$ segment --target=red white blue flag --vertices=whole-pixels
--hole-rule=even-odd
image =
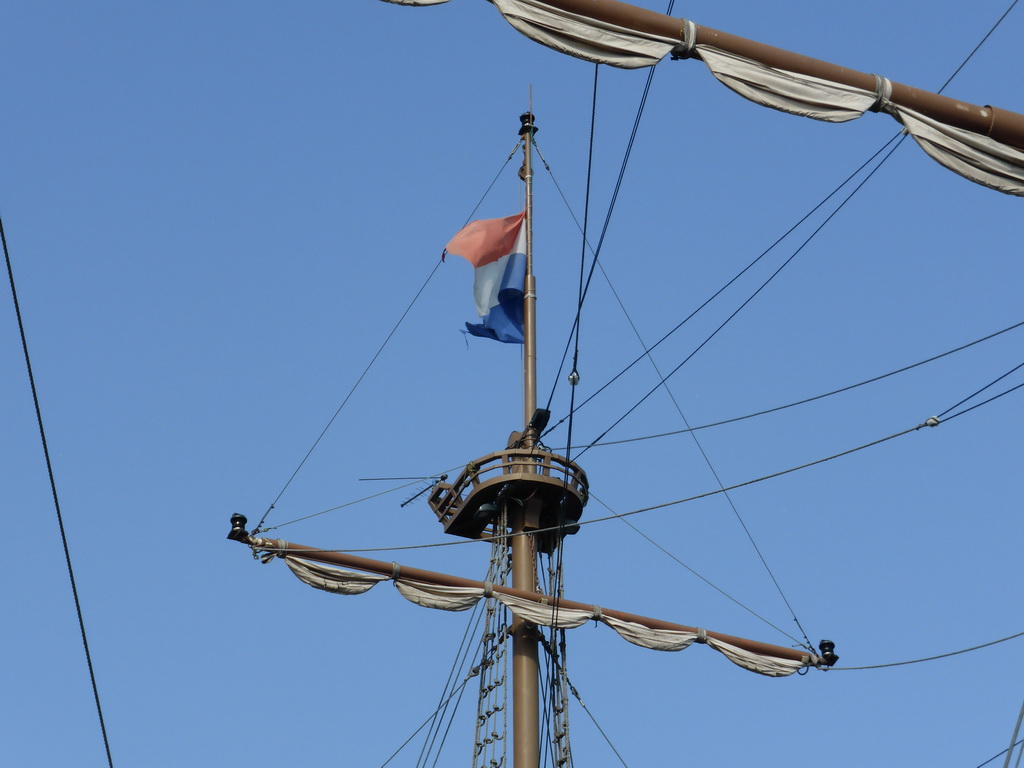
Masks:
[[[466,323],[467,331],[474,335],[509,343],[524,343],[523,319],[526,265],[526,233],[524,212],[505,218],[473,221],[452,238],[446,248],[447,252],[467,259],[475,268],[474,297],[481,324]]]

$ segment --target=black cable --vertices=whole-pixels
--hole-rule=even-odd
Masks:
[[[624,179],[625,173],[638,132],[653,78],[655,68],[651,66],[631,132],[623,157],[598,241],[596,246],[593,250],[593,260],[583,288],[576,315],[569,333],[561,362],[555,376],[548,402],[549,409],[559,382],[564,365],[570,343],[580,321],[580,313],[588,291],[610,223]],[[584,230],[584,240],[586,243],[586,234]]]
[[[1007,9],[984,36],[978,44],[950,76],[947,80],[937,92],[941,94],[945,89],[960,72],[973,57],[1017,4],[1018,0],[1013,0]]]
[[[1024,632],[1020,632],[1000,639],[964,649],[934,656],[912,660],[867,666],[853,667],[831,667],[828,671],[854,671],[895,667],[937,660],[963,654],[995,645],[1024,636]]]
[[[1024,326],[1024,320],[994,333],[947,351],[887,373],[877,376],[821,394],[749,414],[694,427],[651,435],[590,444],[585,448],[603,447],[677,435],[730,424],[806,404],[849,391],[905,372],[959,352],[1008,332]],[[940,413],[940,418],[946,415]],[[967,398],[958,405],[971,398]]]
[[[899,141],[897,145],[903,141],[905,135],[897,134],[879,149],[852,174],[840,184],[825,198],[813,208],[781,237],[775,242],[710,298],[687,317],[641,356],[636,359],[618,374],[581,403],[579,407],[582,407],[646,356],[647,352],[654,349],[715,298],[770,251],[843,187],[848,183],[865,167],[894,140],[898,137]],[[973,57],[1017,4],[1018,0],[1014,0],[977,45],[937,91],[940,95],[952,81]],[[871,173],[868,178],[885,162],[895,149],[886,154]],[[547,429],[548,433],[559,426],[565,420],[564,418]],[[849,201],[852,195],[844,200],[837,208],[833,215]],[[628,147],[632,148],[632,139],[635,134],[639,117],[638,113],[637,123],[634,124],[634,131]],[[620,184],[624,170],[624,164],[623,169],[620,173],[619,180]],[[550,399],[548,408],[555,392],[553,390]],[[607,228],[607,219],[605,228],[602,232],[602,241],[604,232]],[[645,89],[644,99],[646,101],[647,89]],[[597,255],[595,251],[595,265],[597,262]],[[647,88],[651,85],[648,79]],[[617,195],[618,185],[615,190]],[[855,191],[859,190],[863,183]],[[561,371],[560,365],[559,376]]]
[[[867,182],[900,145],[905,136],[901,136],[889,151],[879,162],[834,210],[811,233],[789,257],[697,347],[665,377],[600,435],[592,442],[597,442],[626,418],[648,398],[665,384],[668,378],[675,374],[685,364],[690,360],[707,344],[752,301],[765,288],[781,273],[842,208]],[[579,455],[586,452],[586,448]]]
[[[1022,383],[977,404],[949,416],[944,419],[944,423],[984,405],[986,405],[996,400],[1021,388],[1024,387],[1024,383]]]
[[[991,382],[938,415],[938,418],[942,418],[951,411],[980,394],[1011,374],[1023,367],[1024,363],[1021,363],[1000,376]]]
[[[780,244],[859,174],[893,142],[900,138],[902,134],[897,134],[865,161],[831,192],[803,216],[784,233],[700,305],[650,347],[631,362],[622,370],[583,401],[577,408],[582,408],[642,360],[652,351],[665,341],[724,292]],[[564,417],[559,421],[551,426],[545,431],[546,435],[562,424],[569,417]],[[846,201],[836,208],[837,212]]]
[[[16,289],[12,265],[2,221],[0,216],[0,233],[9,279],[11,291],[19,329],[32,396],[59,529],[64,552],[79,625],[104,745],[109,766],[113,768],[112,755],[101,704],[99,690],[90,652],[82,608],[76,584],[68,541],[62,516],[51,458],[49,453],[42,415],[29,352],[24,324]]]
[[[262,526],[270,512],[275,508],[278,502],[332,425],[340,413],[399,328],[425,289],[444,260],[443,253],[441,259],[436,263],[426,279],[368,364],[333,415],[268,508],[252,532],[254,536],[263,530]],[[518,149],[521,142],[517,142],[516,146],[507,158],[467,218],[467,223],[478,209]]]
[[[421,295],[440,266],[443,260],[438,260],[426,279],[357,380],[335,412],[284,485],[274,500],[263,515],[251,534],[256,535],[263,530],[262,526],[270,512],[275,508],[278,502],[323,438],[392,338]]]
[[[1024,743],[1024,739],[1020,739],[1009,747],[1003,750],[977,766],[976,768],[983,768],[993,761],[1004,755],[1011,750]]]

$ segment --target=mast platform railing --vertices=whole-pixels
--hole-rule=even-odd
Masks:
[[[511,448],[493,453],[471,462],[453,483],[438,482],[433,489],[428,502],[447,533],[473,539],[497,534],[495,520],[501,503],[525,505],[529,502],[538,512],[531,526],[535,529],[563,527],[563,534],[575,533],[589,494],[587,477],[583,469],[565,457],[535,446],[530,448]]]

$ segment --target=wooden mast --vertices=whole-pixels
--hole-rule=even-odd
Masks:
[[[539,768],[539,646],[535,627],[518,618],[513,623],[513,768]],[[519,132],[523,140],[524,159],[522,177],[525,184],[526,269],[524,301],[524,448],[531,449],[539,436],[529,428],[537,405],[536,342],[536,287],[533,271],[532,212],[532,142],[535,131],[532,114],[528,112],[520,116],[521,126]],[[536,515],[537,500],[529,499],[524,505],[505,502],[511,533],[510,544],[513,588],[536,592],[536,553],[533,536],[522,535],[527,528],[528,518]]]

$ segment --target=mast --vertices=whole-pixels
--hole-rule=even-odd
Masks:
[[[539,648],[535,628],[518,617],[513,624],[513,768],[539,768]],[[520,116],[521,127],[519,133],[523,140],[524,161],[522,175],[525,185],[526,269],[524,299],[524,448],[531,449],[540,435],[530,428],[537,402],[536,343],[536,288],[533,270],[532,212],[532,141],[535,130],[532,113],[527,112]],[[510,504],[504,500],[512,534],[510,541],[513,588],[535,592],[536,580],[536,558],[533,536],[522,535],[527,527],[528,514],[535,513],[537,502],[531,498],[524,504]]]

